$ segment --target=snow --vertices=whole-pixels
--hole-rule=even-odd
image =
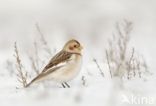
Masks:
[[[141,79],[136,79],[124,81],[120,81],[122,80],[118,78],[114,78],[112,79],[109,77],[102,77],[98,70],[96,66],[91,63],[89,63],[93,65],[90,67],[86,67],[90,70],[89,74],[85,73],[81,73],[74,81],[69,82],[71,86],[71,88],[65,88],[67,89],[62,88],[60,84],[57,84],[50,81],[49,82],[34,84],[36,85],[29,87],[31,88],[21,88],[17,89],[16,87],[18,83],[15,76],[10,78],[10,76],[2,76],[0,80],[1,86],[0,85],[1,93],[0,98],[2,106],[13,106],[11,105],[18,106],[27,106],[27,105],[32,106],[39,105],[37,106],[42,106],[44,105],[49,106],[53,105],[60,106],[64,105],[67,106],[87,106],[94,106],[98,105],[103,106],[101,105],[114,106],[131,106],[130,104],[126,103],[122,103],[123,95],[130,99],[131,96],[135,96],[139,98],[143,97],[147,97],[156,98],[155,85],[156,87],[155,82],[156,80],[153,78],[147,80],[149,81],[144,81]],[[82,86],[81,75],[85,75],[86,85]],[[144,104],[143,106],[148,106],[148,104]],[[85,72],[85,69],[82,69],[83,72]],[[151,105],[155,105],[155,103]]]
[[[156,4],[155,0],[146,1],[148,0],[108,0],[65,0],[67,1],[59,0],[19,0],[0,0],[0,50],[1,48],[0,57],[0,96],[1,106],[73,106],[143,106],[156,106],[156,77],[155,73],[156,67],[155,62],[156,64],[156,48],[155,44],[156,34],[155,28],[156,26],[155,22],[156,16]],[[29,70],[31,66],[30,65],[27,54],[32,54],[33,50],[33,41],[41,41],[35,28],[35,23],[38,22],[51,50],[56,49],[56,51],[60,50],[64,43],[71,38],[76,38],[84,45],[83,58],[83,66],[81,72],[77,78],[70,82],[71,88],[62,88],[60,84],[49,81],[42,83],[38,83],[28,88],[21,88],[19,82],[17,81],[16,74],[10,74],[10,73],[7,67],[7,61],[16,62],[13,56],[14,50],[13,46],[15,41],[17,42],[23,62],[26,66],[25,68]],[[134,47],[146,60],[152,75],[147,76],[145,79],[135,78],[131,80],[122,80],[117,77],[111,79],[105,56],[104,54],[107,41],[114,31],[115,23],[120,21],[123,19],[127,19],[132,21],[134,25],[131,35],[130,45]],[[93,57],[96,58],[105,76],[101,76],[100,72],[94,62],[92,61]],[[43,52],[40,58],[44,57],[45,60],[44,65],[50,56]],[[146,98],[148,103],[138,104],[141,102],[146,102],[141,100],[144,96]],[[130,103],[124,102],[123,104],[123,97],[130,101]],[[82,76],[84,76],[85,81],[85,85],[82,84]],[[154,99],[154,102],[149,103],[150,99]],[[131,101],[132,97],[136,98],[133,102]],[[38,48],[43,49],[40,43]],[[16,71],[13,63],[12,68]],[[31,78],[35,75],[36,74],[32,74]],[[44,66],[40,66],[41,69]]]

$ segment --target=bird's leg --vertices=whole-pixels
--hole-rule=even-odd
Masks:
[[[63,84],[65,83],[62,83],[63,88],[65,88],[67,87]]]
[[[65,85],[69,88],[70,88],[70,85],[66,82],[64,82]]]

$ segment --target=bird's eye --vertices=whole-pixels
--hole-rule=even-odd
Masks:
[[[76,46],[78,45],[74,45],[74,48],[78,47]]]

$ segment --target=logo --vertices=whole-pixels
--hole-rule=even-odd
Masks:
[[[121,97],[121,101],[122,103],[133,104],[140,104],[138,105],[143,104],[155,104],[155,100],[156,100],[154,97],[149,97],[137,95],[129,95],[127,96],[123,94]]]

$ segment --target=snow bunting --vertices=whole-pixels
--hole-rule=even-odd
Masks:
[[[80,70],[82,61],[82,57],[81,53],[82,47],[80,43],[76,40],[69,40],[64,46],[62,50],[53,57],[45,67],[42,72],[29,83],[28,82],[27,87],[36,82],[37,82],[50,79],[51,80],[62,83],[62,85],[65,89],[66,85],[68,87],[70,87],[66,82],[70,80],[71,80],[77,76]]]

